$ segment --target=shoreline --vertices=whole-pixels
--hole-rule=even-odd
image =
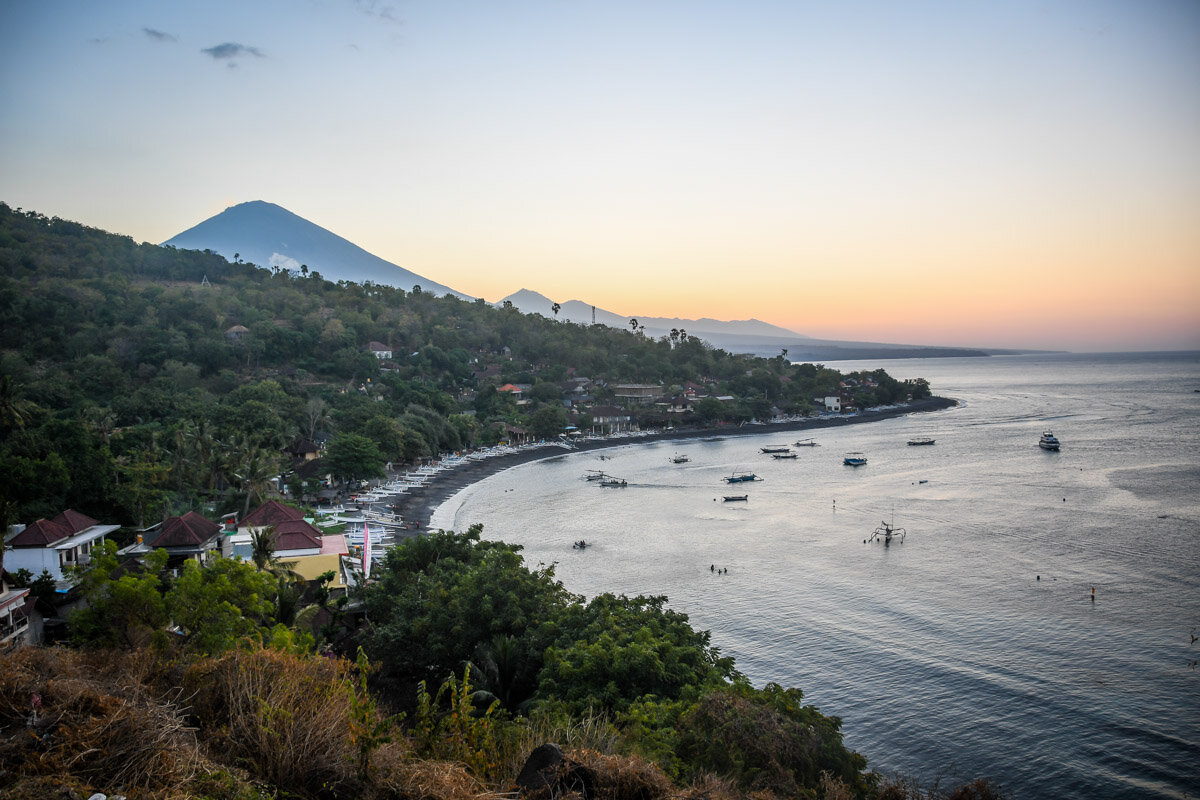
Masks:
[[[468,486],[510,468],[565,454],[610,448],[646,442],[671,441],[770,434],[777,432],[791,432],[859,424],[916,413],[944,410],[958,406],[956,399],[935,397],[871,412],[862,412],[848,417],[828,417],[776,423],[709,428],[692,428],[650,433],[625,438],[586,440],[567,448],[557,444],[549,444],[462,465],[435,475],[424,485],[398,497],[393,508],[407,523],[414,523],[415,529],[404,532],[411,536],[429,530],[430,520],[439,508]]]

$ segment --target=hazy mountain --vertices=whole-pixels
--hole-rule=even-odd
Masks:
[[[985,356],[987,352],[976,349],[921,345],[816,339],[787,329],[757,320],[721,321],[708,318],[692,320],[619,314],[576,300],[561,303],[557,319],[584,324],[596,323],[611,327],[631,329],[630,320],[636,318],[645,335],[657,338],[669,333],[671,329],[682,329],[716,347],[732,353],[745,353],[765,357],[778,356],[786,349],[788,359],[795,361],[829,361],[876,358],[940,357]],[[508,301],[523,313],[535,313],[554,319],[553,301],[535,291],[523,289],[499,301],[496,306]]]
[[[561,304],[557,319],[584,324],[596,323],[614,327],[629,328],[631,319],[636,318],[646,335],[657,338],[673,329],[684,329],[690,334],[699,336],[710,333],[747,335],[769,337],[785,337],[791,339],[808,338],[793,331],[754,319],[748,320],[724,321],[709,318],[689,319],[655,317],[632,314],[619,314],[595,307],[593,321],[593,306],[578,300],[571,300]],[[507,300],[524,313],[537,313],[550,318],[555,318],[552,308],[553,301],[538,292],[527,289],[522,289],[498,302],[500,306]]]
[[[397,287],[409,291],[415,286],[438,295],[451,294],[469,300],[474,298],[398,266],[368,252],[345,239],[274,204],[262,201],[251,201],[234,206],[171,238],[162,244],[183,249],[213,250],[232,262],[236,257],[262,267],[280,267],[297,270],[303,265],[332,281],[370,282]]]

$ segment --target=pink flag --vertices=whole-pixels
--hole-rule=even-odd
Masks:
[[[371,570],[371,543],[367,524],[364,520],[362,562],[362,566],[364,579],[368,578]]]

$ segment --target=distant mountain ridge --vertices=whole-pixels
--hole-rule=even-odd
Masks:
[[[682,330],[728,352],[750,354],[763,357],[775,357],[786,351],[788,358],[794,361],[832,361],[879,358],[890,359],[920,357],[956,357],[987,356],[989,352],[971,348],[818,339],[758,320],[722,321],[706,318],[695,320],[617,314],[576,300],[561,303],[557,317],[553,311],[553,301],[536,291],[523,289],[495,303],[499,307],[507,301],[525,314],[536,313],[547,317],[582,324],[596,323],[611,327],[632,329],[631,321],[635,319],[645,335],[656,339],[666,335],[673,329]]]
[[[646,334],[657,338],[673,329],[683,329],[694,335],[714,333],[795,338],[809,338],[793,331],[755,319],[728,321],[704,318],[694,320],[619,314],[598,308],[579,300],[572,300],[561,303],[557,316],[552,309],[553,301],[540,293],[529,289],[521,289],[494,304],[498,306],[510,301],[514,307],[526,314],[535,313],[551,318],[583,324],[597,323],[612,327],[631,327],[630,320],[636,318],[640,327],[644,327]]]
[[[334,282],[341,280],[387,285],[410,291],[415,286],[438,295],[451,294],[469,301],[474,298],[376,256],[347,240],[277,205],[259,200],[233,206],[166,241],[163,245],[184,249],[211,250],[231,261],[236,257],[262,267],[279,267],[297,270],[303,265]]]

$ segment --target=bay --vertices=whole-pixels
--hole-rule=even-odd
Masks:
[[[460,530],[482,522],[485,537],[522,545],[529,565],[552,564],[568,590],[589,597],[602,592],[663,595],[721,648],[756,685],[774,682],[803,689],[807,701],[842,719],[846,743],[869,757],[873,769],[947,783],[988,776],[1020,797],[1109,798],[1184,797],[1200,794],[1200,642],[1200,515],[1200,353],[1048,355],[830,363],[840,370],[886,368],[895,378],[926,377],[937,394],[960,400],[956,409],[813,431],[819,446],[794,448],[796,460],[777,460],[759,450],[809,436],[765,432],[760,436],[636,444],[560,456],[504,471],[462,491],[435,513],[432,526]],[[864,543],[884,520],[906,530],[904,542]],[[581,477],[594,468],[628,480],[626,488],[601,488]],[[1037,447],[1042,430],[1052,430],[1064,444],[1057,454]],[[727,486],[722,479],[736,471],[754,471],[763,480]],[[841,464],[846,451],[862,451],[869,462],[858,469]],[[936,439],[932,447],[907,446],[918,435]],[[724,503],[723,495],[746,493],[746,503]]]

